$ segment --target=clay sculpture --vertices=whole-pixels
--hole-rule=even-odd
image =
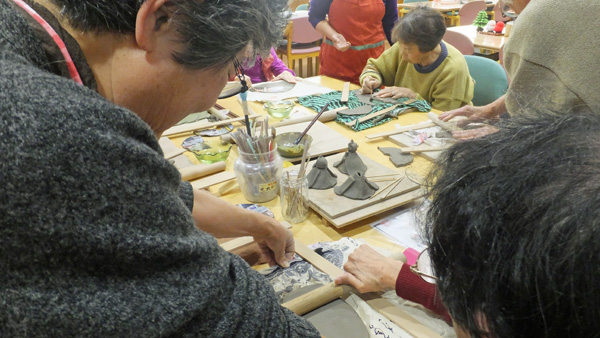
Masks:
[[[384,154],[389,156],[391,162],[397,167],[405,166],[413,162],[414,158],[413,154],[403,152],[400,148],[390,147],[378,147],[379,150]]]
[[[367,167],[363,162],[359,155],[356,152],[359,146],[352,140],[348,145],[348,151],[344,155],[341,160],[333,164],[341,173],[351,176],[358,172],[364,175],[367,169]]]
[[[342,185],[334,188],[334,192],[338,195],[344,196],[351,199],[359,200],[363,200],[368,198],[372,196],[379,188],[377,184],[368,181],[364,174],[360,172],[356,172],[349,177]]]
[[[307,176],[308,183],[308,187],[311,189],[325,190],[334,187],[337,183],[337,175],[332,172],[328,167],[328,162],[323,156],[319,156],[313,167]]]

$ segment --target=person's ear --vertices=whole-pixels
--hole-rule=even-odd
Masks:
[[[135,30],[135,38],[137,43],[140,48],[146,51],[151,51],[155,50],[161,37],[166,36],[169,32],[169,27],[168,23],[171,17],[172,12],[168,11],[165,4],[169,1],[167,0],[146,0],[141,6],[137,14]]]

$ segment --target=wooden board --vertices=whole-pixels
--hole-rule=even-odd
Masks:
[[[319,156],[333,154],[346,151],[351,140],[342,135],[319,121],[316,121],[314,125],[309,129],[308,133],[312,138],[313,140],[308,152],[308,156],[315,159]],[[277,135],[288,132],[302,132],[307,127],[310,122],[303,122],[295,124],[276,128]],[[293,162],[301,160],[301,157],[292,158],[282,157],[283,160]]]
[[[388,189],[371,200],[358,201],[349,199],[345,197],[336,195],[332,188],[327,190],[321,190],[309,189],[309,201],[312,209],[337,229],[367,218],[414,201],[424,196],[425,192],[418,185],[406,177],[402,182],[395,187],[393,191],[386,196]],[[346,180],[348,176],[341,173],[333,167],[333,163],[342,158],[343,154],[338,154],[327,157],[329,168],[338,175],[338,184],[342,184]],[[332,217],[322,210],[321,207],[326,209],[334,207],[350,205],[352,203],[356,203],[350,210],[346,210],[340,215],[336,217]],[[380,172],[389,173],[396,173],[401,172],[380,165],[371,160],[367,159],[369,164],[365,161],[368,166],[374,163]],[[393,181],[387,182],[375,182],[383,189]],[[370,176],[376,175],[374,168],[372,173],[370,168],[365,175]],[[307,172],[312,168],[314,161],[307,166]],[[296,166],[289,170],[297,170],[300,166]],[[366,157],[361,155],[363,162]],[[356,206],[361,202],[364,204]]]
[[[311,206],[315,211],[329,219],[334,219],[354,212],[402,194],[409,192],[418,188],[417,184],[405,178],[398,184],[393,189],[389,188],[385,191],[370,199],[360,200],[350,199],[346,197],[337,195],[333,188],[324,190],[309,189],[309,201]],[[400,174],[404,175],[402,171],[390,169],[370,159],[363,155],[359,155],[368,169],[365,174],[366,177],[383,175]],[[332,165],[342,158],[345,154],[336,154],[327,158],[329,168],[337,175],[337,186],[342,185],[349,177],[341,172]],[[393,182],[388,182],[376,182],[380,190]],[[311,161],[308,165],[307,170],[311,170],[315,161]]]

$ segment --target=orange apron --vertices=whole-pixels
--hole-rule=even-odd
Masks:
[[[329,23],[338,33],[342,34],[351,45],[351,48],[343,52],[337,50],[329,39],[325,39],[321,46],[320,57],[320,74],[355,83],[359,83],[359,77],[369,58],[377,58],[382,54],[385,48],[385,35],[382,24],[382,20],[385,14],[385,5],[382,0],[333,0],[329,10]]]

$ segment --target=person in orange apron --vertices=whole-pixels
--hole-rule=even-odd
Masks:
[[[320,74],[346,81],[358,83],[361,72],[369,58],[378,58],[385,49],[385,38],[391,44],[391,30],[398,18],[397,0],[311,0],[309,8],[309,20],[316,30],[326,37],[321,45],[320,60]]]

